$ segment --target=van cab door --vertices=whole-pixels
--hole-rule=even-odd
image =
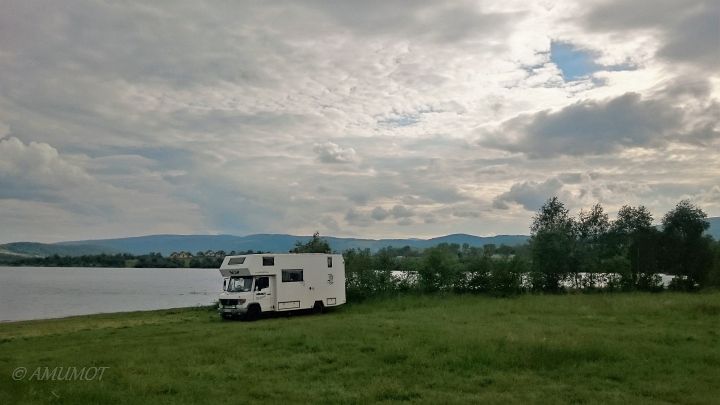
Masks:
[[[268,276],[262,276],[255,279],[254,296],[255,302],[259,303],[263,312],[270,311],[274,310],[274,293],[272,285]]]

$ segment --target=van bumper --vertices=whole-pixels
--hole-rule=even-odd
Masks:
[[[217,310],[217,312],[221,315],[242,315],[246,313],[247,311],[247,307],[233,306],[229,306],[225,305],[227,306],[219,306]]]

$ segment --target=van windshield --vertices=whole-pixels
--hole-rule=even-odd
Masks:
[[[229,281],[227,288],[227,292],[247,292],[251,291],[253,282],[253,277],[232,277]]]

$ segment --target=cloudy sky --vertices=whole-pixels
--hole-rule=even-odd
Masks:
[[[477,234],[526,233],[531,216],[549,196],[558,195],[574,212],[600,201],[612,214],[623,204],[646,204],[658,219],[680,199],[689,198],[712,216],[720,215],[720,4],[715,0],[553,1],[252,1],[111,3],[103,1],[18,1],[3,1],[0,26],[0,242],[23,240],[51,241],[164,233],[282,233],[374,237],[426,237],[459,232]]]

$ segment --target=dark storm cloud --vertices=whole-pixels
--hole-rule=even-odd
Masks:
[[[549,198],[558,194],[563,184],[563,183],[554,177],[543,182],[527,181],[512,185],[510,190],[496,197],[493,201],[493,207],[499,209],[509,209],[508,203],[516,203],[521,205],[527,210],[532,211],[536,210]]]
[[[672,106],[667,100],[645,99],[636,93],[627,93],[619,97],[603,101],[588,100],[576,103],[555,112],[543,111],[535,114],[519,116],[503,123],[500,129],[481,143],[487,146],[514,152],[521,152],[533,158],[544,158],[562,155],[586,155],[610,153],[624,147],[641,146],[655,146],[664,144],[670,135],[674,134],[683,128],[684,114],[682,110]]]
[[[674,62],[689,63],[708,69],[720,69],[720,2],[713,0],[696,0],[688,1],[666,0],[636,0],[632,1],[612,0],[600,4],[589,12],[585,18],[588,27],[594,30],[611,32],[653,29],[661,33],[660,37],[662,41],[658,55]]]
[[[319,11],[332,17],[338,24],[360,34],[373,36],[384,35],[396,35],[401,37],[424,38],[439,42],[449,42],[462,40],[480,34],[493,34],[515,17],[516,13],[484,13],[478,3],[464,0],[446,3],[429,0],[373,0],[365,1],[341,0],[339,1],[311,1]]]

